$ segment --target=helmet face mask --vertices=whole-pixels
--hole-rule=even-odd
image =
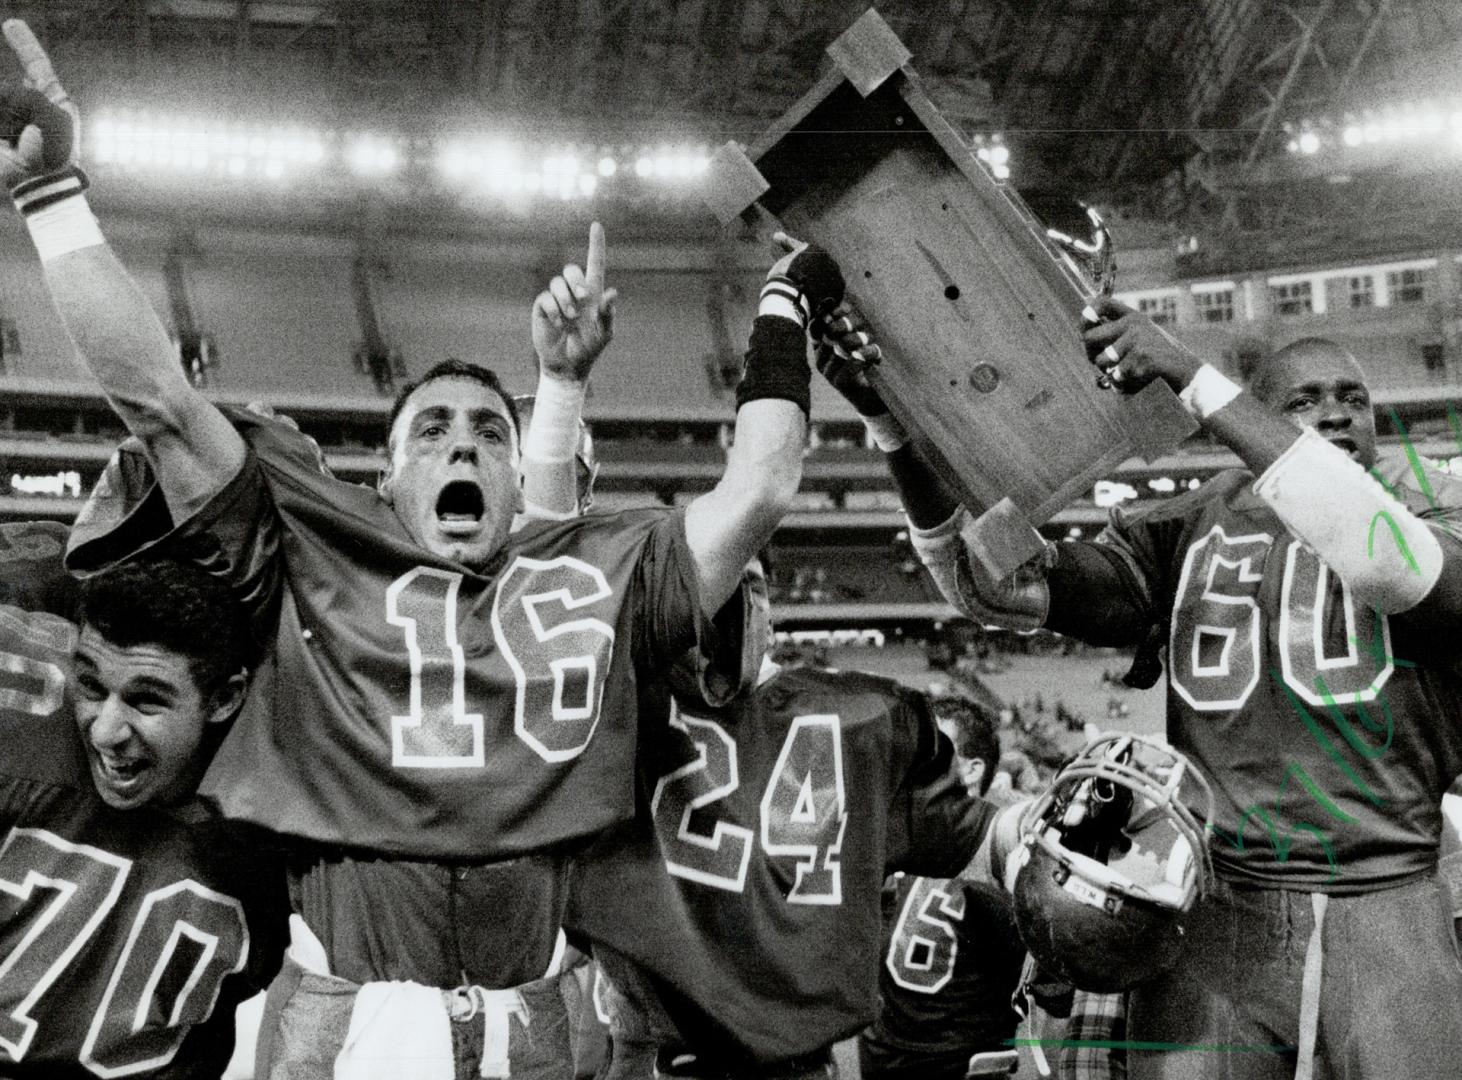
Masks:
[[[1104,221],[1095,209],[1073,197],[1053,194],[1033,193],[1026,196],[1022,207],[1031,214],[1051,253],[1087,297],[1110,296],[1115,287],[1116,267],[1114,247],[1110,233]]]
[[[1068,763],[1020,822],[1024,863],[1016,878],[1014,892],[1017,922],[1028,947],[1043,969],[1081,988],[1104,993],[1124,990],[1158,974],[1175,961],[1182,945],[1184,917],[1205,893],[1211,876],[1207,838],[1213,798],[1207,784],[1184,757],[1155,740],[1120,734],[1095,741]],[[1201,823],[1191,808],[1195,804],[1206,819]]]

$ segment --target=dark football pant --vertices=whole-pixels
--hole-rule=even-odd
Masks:
[[[1319,952],[1314,1080],[1453,1080],[1462,1075],[1462,969],[1449,906],[1436,874],[1407,884],[1362,895],[1327,897],[1322,915],[1318,949],[1310,945],[1316,914],[1310,893],[1240,887],[1219,880],[1188,926],[1189,944],[1177,969],[1133,991],[1128,1036],[1135,1041],[1179,1045],[1128,1053],[1132,1080],[1289,1080],[1296,1075],[1306,954]]]

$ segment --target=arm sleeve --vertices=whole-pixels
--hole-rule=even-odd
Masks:
[[[264,443],[268,454],[280,449],[270,442],[299,440],[301,459],[313,473],[319,471],[315,456],[304,436],[282,424],[256,417],[251,425],[240,424],[248,446],[244,463],[228,484],[188,518],[176,524],[168,514],[150,467],[140,454],[118,454],[97,486],[72,535],[65,562],[69,570],[85,577],[142,554],[164,556],[189,562],[226,580],[249,613],[258,638],[272,634],[282,576],[278,559],[282,530],[256,446]]]
[[[1153,620],[1151,594],[1138,566],[1120,544],[1069,541],[1058,544],[1058,559],[1047,575],[1050,603],[1044,627],[1098,646],[1120,646],[1140,643]]]
[[[1201,492],[1194,491],[1132,514],[1114,506],[1107,524],[1094,542],[1068,540],[1057,545],[1058,559],[1046,578],[1051,596],[1045,627],[1096,645],[1120,646],[1141,644],[1151,627],[1167,619],[1172,600],[1171,566],[1188,516]]]
[[[1455,633],[1462,621],[1462,480],[1451,474],[1438,471],[1418,459],[1396,475],[1401,463],[1393,464],[1390,477],[1378,467],[1373,473],[1383,486],[1419,518],[1436,540],[1441,550],[1442,566],[1439,578],[1427,595],[1413,608],[1389,616],[1401,625],[1426,632]],[[1377,535],[1373,541],[1378,548],[1389,542],[1389,538]],[[1383,525],[1377,528],[1377,534],[1387,531]]]
[[[899,706],[903,723],[910,725],[915,741],[914,755],[894,801],[899,813],[890,814],[889,869],[923,876],[954,878],[969,862],[980,845],[994,817],[994,806],[968,793],[957,772],[952,743],[939,731],[923,697],[910,694]]]
[[[636,573],[637,611],[636,666],[643,672],[662,674],[689,650],[694,650],[702,688],[711,707],[719,707],[756,676],[754,667],[747,671],[747,641],[743,632],[750,610],[751,600],[744,582],[712,617],[705,614],[700,603],[697,569],[685,537],[684,512],[666,513],[651,529],[641,550]]]

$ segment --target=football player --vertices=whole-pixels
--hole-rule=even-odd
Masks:
[[[691,664],[676,668],[667,735],[655,738],[641,759],[648,805],[640,819],[598,841],[577,868],[567,925],[589,939],[610,985],[613,1077],[647,1075],[650,1062],[666,1076],[826,1076],[832,1044],[857,1032],[874,1018],[882,944],[881,888],[893,869],[949,879],[974,863],[989,866],[990,855],[975,857],[995,815],[993,806],[965,792],[949,740],[940,734],[923,696],[877,676],[806,668],[781,668],[765,659],[756,688],[718,709],[701,700]]]
[[[991,881],[920,877],[898,874],[884,886],[885,948],[879,975],[878,1017],[859,1039],[860,1074],[864,1079],[963,1080],[968,1075],[993,1075],[1014,1071],[1017,1055],[1009,1046],[1020,1017],[1011,1006],[1025,959],[1009,894]],[[1000,753],[994,718],[963,699],[941,698],[932,702],[939,725],[954,743],[956,765],[971,795],[988,795]]]
[[[252,830],[225,823],[194,792],[206,762],[238,708],[246,682],[248,638],[244,615],[221,582],[191,567],[164,559],[144,559],[93,578],[82,589],[61,567],[68,530],[56,522],[0,524],[0,664],[8,674],[0,696],[0,995],[0,1074],[75,1080],[82,1077],[218,1077],[230,1057],[235,1005],[269,982],[283,950],[287,909],[283,869]]]
[[[946,597],[970,617],[1018,629],[1048,628],[1100,645],[1133,645],[1158,626],[1168,648],[1168,739],[1208,776],[1218,797],[1212,855],[1218,881],[1187,927],[1188,948],[1177,968],[1133,991],[1129,1034],[1134,1040],[1211,1048],[1180,1053],[1133,1049],[1131,1075],[1189,1078],[1311,1075],[1441,1077],[1453,1075],[1462,1049],[1462,974],[1437,867],[1442,793],[1462,767],[1457,633],[1462,621],[1462,486],[1415,456],[1378,460],[1371,398],[1359,363],[1333,340],[1303,339],[1275,352],[1243,390],[1137,312],[1105,299],[1085,340],[1102,374],[1130,392],[1157,378],[1168,383],[1211,435],[1234,451],[1246,467],[1219,474],[1198,489],[1133,513],[1117,509],[1098,541],[1053,544],[1034,571],[996,582],[966,540],[970,514],[917,459],[847,348],[825,369],[870,423],[903,490],[917,548]]]
[[[763,293],[738,400],[736,441],[720,484],[692,504],[509,528],[521,505],[519,455],[559,461],[558,436],[575,433],[586,377],[610,335],[613,292],[604,288],[604,231],[593,226],[586,268],[567,267],[533,306],[533,336],[540,362],[536,425],[521,450],[515,412],[492,371],[450,361],[404,389],[389,419],[389,462],[377,492],[324,477],[298,432],[250,413],[216,408],[182,378],[163,328],[104,240],[84,200],[85,177],[76,166],[76,116],[43,51],[20,21],[4,27],[28,78],[4,93],[19,136],[0,164],[35,241],[50,292],[81,351],[128,427],[143,443],[158,482],[149,492],[105,491],[84,537],[73,538],[71,556],[82,570],[106,564],[147,539],[145,524],[174,522],[170,538],[252,603],[270,649],[203,785],[228,814],[286,834],[299,844],[291,881],[296,937],[274,997],[272,1067],[283,1075],[360,1077],[412,1067],[436,1074],[503,1075],[567,1063],[567,1039],[532,1021],[538,1003],[557,1016],[565,849],[632,813],[638,681],[693,648],[716,649],[716,615],[738,590],[742,568],[773,530],[798,487],[809,397],[805,325],[842,294],[841,277],[825,254],[787,242]]]

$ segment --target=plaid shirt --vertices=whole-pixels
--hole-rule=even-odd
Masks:
[[[1125,994],[1099,994],[1078,990],[1075,995],[1071,1014],[1067,1022],[1065,1040],[1111,1042],[1126,1040],[1127,998]],[[1060,1080],[1127,1080],[1127,1050],[1092,1046],[1062,1046],[1056,1056],[1055,1071]]]

